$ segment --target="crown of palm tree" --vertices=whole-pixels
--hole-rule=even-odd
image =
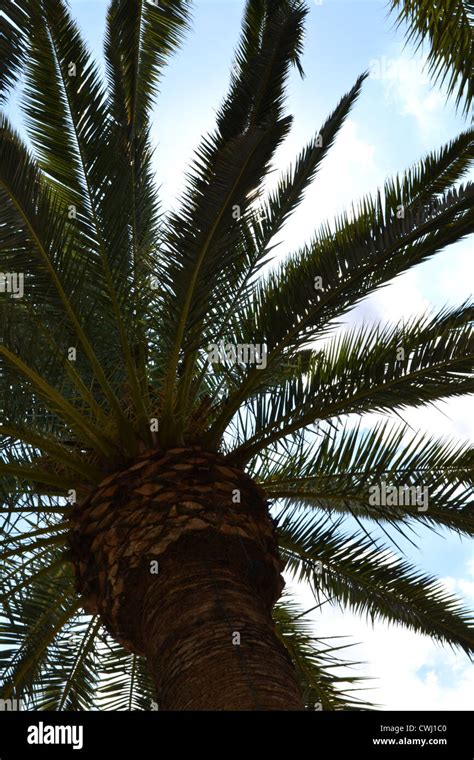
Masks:
[[[3,273],[25,273],[24,298],[1,295],[1,428],[3,616],[0,620],[0,659],[4,668],[3,696],[21,695],[36,709],[147,708],[154,695],[143,658],[104,638],[100,617],[83,615],[66,549],[70,501],[79,501],[110,475],[150,449],[195,446],[222,453],[256,480],[276,505],[280,554],[297,577],[312,584],[318,603],[328,598],[369,617],[394,622],[470,653],[473,644],[468,611],[433,578],[415,569],[369,532],[371,526],[403,532],[418,524],[472,535],[472,448],[454,441],[407,434],[406,426],[389,421],[370,428],[349,424],[348,414],[389,413],[472,392],[472,304],[390,325],[354,328],[343,335],[333,329],[338,320],[370,293],[473,231],[473,186],[461,181],[472,160],[472,130],[467,130],[329,224],[322,224],[307,245],[262,274],[273,254],[275,238],[301,201],[362,89],[363,74],[268,194],[262,191],[275,152],[288,133],[292,120],[285,112],[285,85],[292,65],[300,71],[306,7],[302,0],[248,0],[228,93],[218,112],[216,127],[199,145],[179,208],[162,215],[155,185],[150,116],[163,68],[187,29],[190,11],[185,0],[111,0],[108,12],[105,51],[107,82],[103,80],[63,0],[14,0],[1,23],[7,28],[0,74],[0,96],[5,96],[21,71],[29,148],[4,115],[0,116],[0,239]],[[343,687],[355,679],[334,675],[338,647],[317,640],[293,602],[285,598],[274,609],[278,633],[294,661],[307,705],[318,702],[326,709],[364,705]],[[446,47],[429,3],[406,2],[401,14],[411,14],[433,41],[432,66],[451,65],[450,88],[473,98],[460,50]],[[371,504],[368,490],[384,481],[397,487],[429,487],[430,506]],[[209,346],[265,346],[265,363],[209,362]],[[463,30],[463,4],[448,22]]]

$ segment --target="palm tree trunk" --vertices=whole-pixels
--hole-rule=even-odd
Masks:
[[[155,681],[159,708],[165,710],[294,710],[303,709],[294,669],[285,648],[276,635],[271,611],[283,588],[282,565],[265,494],[250,477],[218,454],[194,448],[146,452],[127,469],[107,477],[94,492],[72,510],[69,540],[77,587],[86,613],[99,614],[109,631],[125,648],[146,657]]]
[[[142,623],[146,657],[155,681],[159,710],[298,710],[304,708],[296,681],[294,669],[285,648],[276,637],[271,614],[270,574],[250,542],[230,536],[226,537],[206,531],[206,535],[190,534],[171,546],[160,562],[160,571],[155,583],[150,584],[144,601]]]

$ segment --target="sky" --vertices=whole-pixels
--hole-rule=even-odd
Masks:
[[[373,193],[387,177],[405,169],[429,152],[452,139],[469,125],[423,69],[425,51],[404,44],[403,30],[396,28],[394,16],[389,16],[386,0],[312,0],[309,13],[303,64],[305,79],[293,72],[288,86],[288,112],[294,115],[293,130],[276,155],[275,168],[284,169],[313,135],[363,71],[370,70],[361,95],[302,205],[286,226],[279,250],[280,257],[299,248],[325,218],[332,218],[366,193]],[[169,64],[156,107],[152,137],[156,144],[155,163],[164,208],[171,208],[183,188],[184,174],[201,135],[213,128],[216,111],[226,93],[234,50],[238,41],[244,0],[197,0],[193,4],[193,24],[182,47]],[[359,643],[348,655],[365,663],[351,672],[372,677],[370,697],[384,709],[431,710],[472,708],[473,670],[466,656],[435,645],[430,639],[378,622],[375,627],[349,612],[326,607],[311,616],[316,636],[344,635]],[[462,302],[471,295],[473,276],[473,239],[457,243],[376,293],[347,316],[349,325],[368,321],[393,321]],[[472,543],[444,532],[437,536],[428,530],[418,529],[418,547],[403,544],[407,558],[421,568],[440,577],[446,586],[472,604],[474,593],[474,556]],[[470,440],[474,437],[473,399],[460,398],[432,407],[406,411],[402,417],[413,429]],[[72,11],[98,59],[101,55],[107,0],[70,0]],[[314,605],[310,590],[286,579],[307,609]],[[371,415],[366,424],[376,421],[378,415]]]

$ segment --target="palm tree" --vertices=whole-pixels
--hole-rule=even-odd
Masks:
[[[112,0],[108,9],[105,51],[107,79],[104,83],[63,0],[16,0],[2,21],[9,27],[0,78],[3,97],[21,72],[29,148],[3,114],[0,124],[0,228],[3,275],[25,274],[23,298],[11,275],[3,277],[1,368],[2,397],[1,464],[3,484],[1,661],[4,666],[2,698],[23,698],[32,709],[149,709],[153,700],[162,709],[350,709],[367,705],[352,692],[351,679],[333,674],[340,647],[317,641],[296,604],[281,595],[283,566],[312,585],[318,605],[328,599],[376,619],[394,622],[470,653],[473,647],[467,610],[432,577],[419,571],[381,542],[381,532],[408,530],[417,524],[472,535],[472,449],[455,441],[408,434],[404,423],[354,427],[347,415],[397,411],[473,391],[470,304],[391,325],[355,328],[341,335],[336,322],[370,293],[473,231],[472,184],[460,182],[472,156],[472,131],[466,131],[329,225],[324,224],[304,248],[269,268],[275,238],[304,195],[361,91],[363,74],[268,194],[261,191],[275,152],[291,128],[284,95],[290,67],[300,70],[306,8],[302,0],[248,0],[228,93],[218,113],[216,129],[200,143],[179,208],[163,216],[153,178],[150,114],[164,65],[179,44],[190,18],[185,0]],[[421,485],[429,490],[429,505],[372,499],[373,488],[399,488],[410,494]]]

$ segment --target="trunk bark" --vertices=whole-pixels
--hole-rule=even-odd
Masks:
[[[276,636],[272,619],[267,567],[256,554],[250,542],[207,532],[186,536],[170,547],[160,562],[159,580],[149,585],[143,604],[142,625],[145,652],[156,686],[159,710],[304,710],[292,663],[285,648]]]
[[[76,582],[86,612],[99,615],[110,632],[126,649],[146,657],[156,685],[159,708],[163,710],[304,710],[292,664],[285,648],[276,635],[271,611],[283,588],[282,565],[265,494],[251,478],[219,454],[195,448],[146,452],[125,470],[110,475],[71,512],[69,541]]]

